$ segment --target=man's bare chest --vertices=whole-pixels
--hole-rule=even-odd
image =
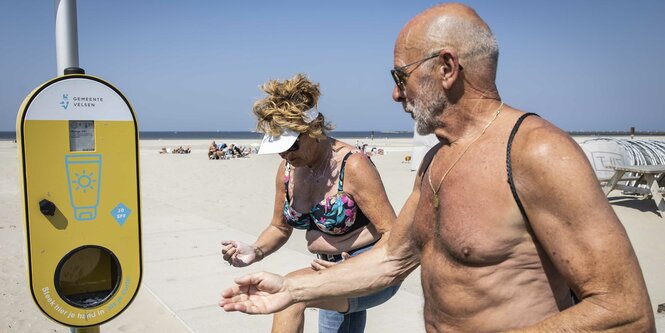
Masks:
[[[510,256],[515,247],[524,242],[526,237],[529,237],[525,224],[509,189],[506,176],[498,170],[484,168],[484,172],[469,172],[462,170],[451,174],[452,178],[444,182],[439,193],[439,207],[435,208],[433,204],[434,192],[427,181],[423,181],[418,206],[414,220],[414,235],[415,243],[421,250],[426,246],[431,246],[451,260],[464,265],[490,265],[498,263]]]

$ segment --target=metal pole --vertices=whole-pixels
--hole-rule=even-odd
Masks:
[[[55,0],[55,30],[56,46],[57,68],[57,76],[64,75],[66,68],[74,67],[79,68],[78,45],[77,20],[77,13],[76,0]]]
[[[77,328],[71,328],[71,333],[100,333],[100,326],[91,326],[93,327]]]
[[[79,68],[78,47],[77,13],[76,0],[55,0],[55,31],[56,49],[57,75],[65,75],[65,69],[72,68]],[[70,327],[71,333],[100,333],[100,326],[93,326],[91,327],[78,328]]]

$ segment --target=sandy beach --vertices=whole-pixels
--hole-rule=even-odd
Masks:
[[[211,140],[242,145],[257,144],[257,140],[226,140],[222,137],[208,140],[140,140],[140,155],[143,244],[143,282],[137,297],[129,308],[115,319],[101,327],[101,332],[269,332],[272,316],[252,316],[236,313],[226,313],[217,306],[220,291],[232,285],[233,278],[248,272],[263,270],[284,274],[309,265],[314,256],[307,251],[303,233],[295,231],[287,244],[275,254],[248,268],[235,268],[223,263],[219,241],[226,239],[234,239],[252,243],[270,221],[274,196],[274,177],[280,158],[276,155],[223,160],[207,160],[207,148]],[[16,142],[0,141],[0,251],[3,255],[0,290],[2,294],[0,332],[69,332],[68,328],[52,321],[42,314],[32,300],[25,272],[25,246],[22,209],[19,187]],[[637,254],[646,280],[659,331],[665,332],[665,314],[655,313],[659,304],[665,303],[665,267],[663,263],[665,226],[665,217],[660,217],[652,200],[642,200],[613,191],[609,200],[625,227]],[[366,332],[423,332],[422,307],[424,303],[417,269],[405,282],[395,297],[379,307],[369,310]],[[404,163],[404,156],[411,153],[411,139],[357,138],[373,146],[384,149],[385,154],[372,157],[384,181],[388,196],[396,211],[400,210],[411,190],[415,176],[409,163]],[[317,332],[317,309],[308,309],[304,332]],[[180,147],[191,147],[191,154],[158,154],[162,147]],[[355,145],[355,138],[343,140]]]

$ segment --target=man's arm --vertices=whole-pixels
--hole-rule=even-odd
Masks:
[[[401,281],[419,265],[419,257],[413,246],[411,236],[413,218],[420,194],[414,191],[406,202],[391,231],[386,242],[360,255],[351,258],[329,269],[317,272],[311,275],[300,275],[288,278],[289,288],[296,302],[307,301],[342,296],[359,296],[369,294]]]
[[[534,326],[523,330],[525,332],[545,332],[596,331],[613,330],[629,332],[655,332],[653,313],[640,267],[625,230],[603,194],[586,157],[579,146],[567,135],[543,120],[530,117],[531,123],[525,122],[524,131],[519,132],[513,147],[513,175],[533,231],[544,252],[580,299],[580,303]]]

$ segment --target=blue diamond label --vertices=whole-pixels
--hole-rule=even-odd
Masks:
[[[121,225],[123,225],[130,214],[131,210],[122,203],[119,203],[111,212],[111,214],[116,221]]]

